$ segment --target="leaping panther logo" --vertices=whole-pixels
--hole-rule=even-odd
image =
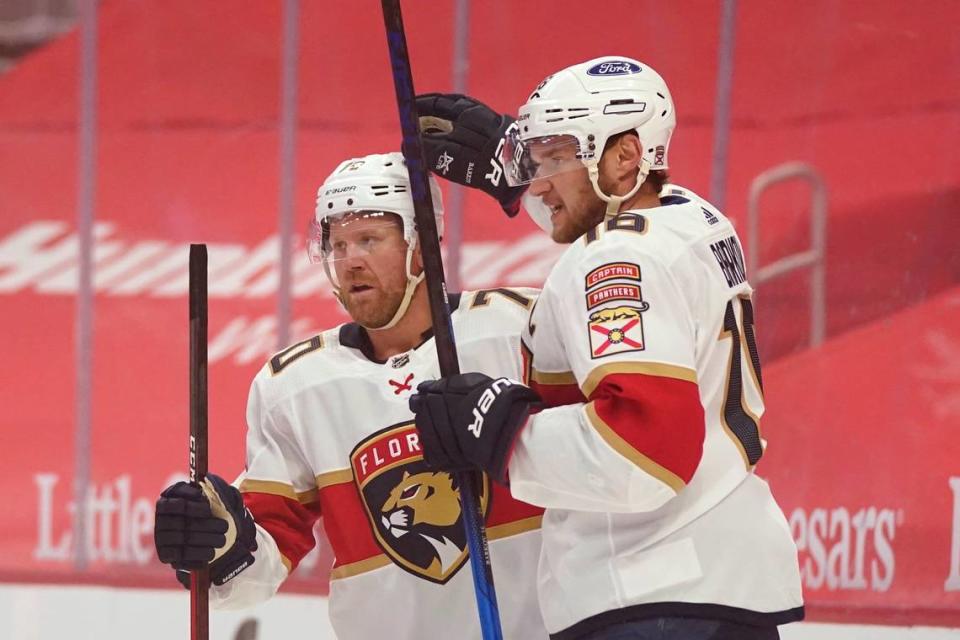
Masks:
[[[403,423],[375,434],[356,447],[351,456],[354,477],[360,492],[377,543],[395,564],[417,576],[441,584],[447,582],[465,563],[468,556],[466,539],[463,527],[459,487],[451,474],[430,470],[423,461],[417,433],[412,423]],[[485,475],[481,492],[481,503],[485,514],[489,505],[489,482]]]

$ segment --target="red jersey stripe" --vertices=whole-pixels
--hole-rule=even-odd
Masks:
[[[360,500],[360,495],[347,469],[318,476],[319,499],[305,504],[293,497],[315,496],[317,492],[295,493],[290,487],[282,491],[260,492],[249,489],[266,487],[267,483],[245,482],[244,500],[258,524],[268,531],[277,543],[285,564],[291,572],[314,546],[313,526],[320,514],[325,514],[323,525],[336,559],[334,567],[338,568],[384,556],[373,535],[367,514]],[[488,527],[502,527],[502,535],[507,536],[529,530],[542,514],[544,509],[514,500],[506,488],[493,484],[490,509],[486,519]],[[383,565],[383,561],[377,561],[370,568]]]
[[[697,383],[675,377],[664,377],[640,373],[612,372],[602,377],[590,393],[587,416],[605,439],[620,453],[663,481],[677,491],[690,481],[701,459],[705,434],[704,414]]]
[[[543,508],[518,501],[511,496],[509,489],[497,483],[491,482],[492,489],[491,494],[491,504],[486,519],[487,528],[504,527],[505,532],[511,531],[510,525],[518,523],[543,514]],[[508,533],[499,537],[508,537],[513,533]]]
[[[291,572],[315,545],[313,527],[320,515],[320,504],[316,502],[304,504],[295,499],[274,494],[254,492],[244,492],[243,496],[244,502],[257,524],[264,528],[274,539]]]
[[[329,540],[335,556],[334,568],[364,560],[384,553],[375,541],[367,514],[361,501],[359,492],[351,477],[349,481],[325,486],[320,491],[320,501],[323,512],[326,516],[323,521],[324,529]]]
[[[539,383],[535,377],[530,381],[530,387],[539,394],[546,407],[553,407],[581,403],[585,403],[587,400],[574,378],[572,382],[559,384],[555,383]]]
[[[335,568],[353,564],[383,555],[383,551],[379,546],[371,530],[371,525],[353,480],[339,484],[328,485],[320,490],[320,500],[325,517],[323,525],[336,559]],[[544,509],[514,500],[506,488],[492,482],[491,502],[486,521],[487,527],[504,527],[505,536],[513,535],[510,525],[531,520],[542,515]],[[530,529],[522,528],[515,532],[520,533]],[[383,565],[376,563],[372,569]]]

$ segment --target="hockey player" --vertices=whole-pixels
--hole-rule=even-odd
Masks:
[[[329,605],[332,626],[340,639],[481,638],[457,486],[451,474],[426,467],[407,401],[419,382],[439,375],[407,172],[400,153],[345,160],[318,190],[315,221],[308,248],[311,258],[324,266],[337,296],[353,320],[290,347],[274,356],[256,376],[249,394],[246,470],[233,486],[212,475],[201,490],[181,482],[166,489],[158,500],[155,539],[160,560],[182,571],[209,564],[213,607],[241,608],[269,598],[314,544],[313,526],[320,516],[334,553]],[[505,638],[522,640],[547,637],[536,600],[536,565],[539,554],[541,509],[513,500],[507,490],[484,479],[482,497],[496,582],[506,595],[499,604]],[[494,289],[449,296],[462,366],[494,376],[520,376],[519,336],[537,292],[531,289]],[[442,230],[441,194],[434,179],[430,178],[438,230]]]
[[[421,383],[411,400],[427,461],[439,468],[473,465],[509,486],[514,497],[545,508],[538,601],[553,639],[765,640],[779,637],[777,626],[804,617],[797,551],[783,513],[754,469],[764,450],[759,421],[764,405],[761,371],[754,333],[754,312],[740,243],[731,222],[713,206],[685,189],[666,184],[669,142],[677,117],[664,79],[645,64],[625,57],[602,57],[564,69],[539,83],[514,122],[466,96],[430,94],[417,100],[430,163],[445,153],[448,178],[486,190],[511,212],[520,196],[528,213],[558,242],[570,244],[549,274],[523,336],[526,382],[549,408],[527,417],[534,403],[516,390],[521,383],[470,374]],[[506,181],[492,169],[499,155]]]

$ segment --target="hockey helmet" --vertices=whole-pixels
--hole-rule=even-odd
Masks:
[[[656,71],[636,60],[620,56],[605,56],[571,66],[548,77],[539,84],[519,111],[516,127],[507,133],[502,152],[502,159],[508,182],[515,187],[565,171],[585,167],[597,196],[608,203],[607,214],[617,213],[622,202],[637,192],[650,170],[668,169],[668,147],[676,121],[672,98],[664,80]],[[610,136],[626,131],[635,131],[644,147],[636,185],[630,193],[619,197],[603,193],[598,183],[598,161]],[[549,231],[549,209],[544,206],[531,208],[539,198],[527,195],[523,203],[536,222]],[[562,161],[545,162],[550,156],[562,158],[573,157],[577,162]],[[563,148],[567,153],[552,153]]]
[[[336,168],[318,189],[315,212],[307,238],[307,253],[312,263],[322,263],[336,295],[340,300],[340,286],[334,266],[334,251],[330,243],[330,223],[343,218],[383,220],[384,224],[394,224],[391,214],[398,216],[402,222],[403,236],[406,243],[406,267],[407,287],[403,301],[391,321],[376,330],[393,327],[405,313],[416,287],[424,277],[423,271],[417,275],[412,274],[412,260],[417,241],[417,229],[408,173],[402,154],[398,152],[365,156],[344,161]],[[433,176],[428,176],[438,234],[443,235],[443,212],[442,195],[438,184]]]

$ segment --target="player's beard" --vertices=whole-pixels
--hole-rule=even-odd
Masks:
[[[551,236],[554,241],[561,244],[570,244],[604,221],[606,217],[607,202],[601,199],[595,191],[585,169],[582,182],[578,184],[575,192],[568,198],[564,198],[565,215],[563,219],[555,222]],[[598,185],[603,193],[612,193],[614,186],[602,173],[598,177]],[[571,214],[573,210],[577,215]]]
[[[353,320],[364,327],[371,329],[381,328],[391,321],[402,303],[406,289],[406,277],[388,283],[382,282],[375,285],[367,284],[374,287],[374,292],[363,295],[359,295],[350,291],[349,285],[343,288],[340,295],[344,306]]]
[[[584,180],[575,193],[568,198],[563,198],[563,205],[564,209],[555,221],[551,236],[554,242],[562,244],[568,244],[575,241],[604,220],[606,208],[606,203],[597,196],[588,178],[584,175]]]

